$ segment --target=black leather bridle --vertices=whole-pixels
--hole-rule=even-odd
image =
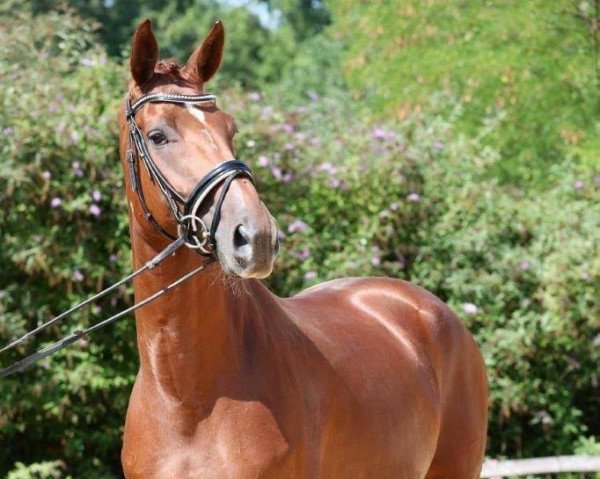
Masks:
[[[163,227],[152,214],[146,202],[139,175],[138,157],[141,160],[153,182],[159,187],[178,224],[178,235],[185,237],[186,245],[204,255],[212,255],[216,249],[215,233],[220,220],[222,204],[232,181],[237,177],[244,176],[254,181],[250,167],[241,161],[234,160],[221,163],[202,178],[186,200],[169,182],[152,159],[141,131],[135,120],[135,116],[145,104],[152,103],[196,104],[216,101],[216,96],[208,94],[189,95],[159,92],[143,95],[132,104],[129,94],[126,100],[125,114],[129,130],[129,146],[127,157],[131,188],[136,192],[144,214],[150,223],[160,234],[172,240],[177,239]],[[215,205],[211,225],[208,229],[197,213],[201,206],[213,190],[222,183],[224,184]]]

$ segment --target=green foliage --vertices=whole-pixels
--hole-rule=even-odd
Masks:
[[[329,24],[330,20],[330,16],[329,11],[322,0],[261,0],[268,5],[272,13],[277,16],[282,26],[292,28],[295,38],[300,41],[305,40],[321,32],[325,26]]]
[[[199,44],[213,22],[219,19],[223,21],[226,32],[226,46],[228,54],[224,58],[218,76],[222,83],[237,83],[245,87],[255,87],[278,78],[284,66],[293,54],[293,39],[289,30],[283,29],[272,31],[263,27],[256,16],[244,7],[224,8],[217,3],[204,1],[192,2],[185,10],[172,3],[154,10],[143,9],[137,18],[147,17],[154,19],[154,25],[163,57],[175,57],[183,64]]]
[[[21,334],[39,322],[65,309],[102,285],[113,282],[129,268],[130,262],[121,174],[118,167],[116,133],[116,113],[124,83],[121,68],[109,62],[101,50],[93,48],[89,24],[68,13],[52,13],[43,17],[31,17],[25,14],[9,22],[4,16],[2,23],[11,27],[0,31],[0,77],[7,79],[0,102],[0,118],[2,141],[0,148],[0,221],[3,246],[0,251],[0,334],[4,339]],[[3,380],[0,386],[2,399],[0,471],[6,473],[18,459],[25,463],[60,459],[80,477],[108,477],[118,474],[118,445],[127,400],[125,390],[136,373],[136,359],[132,322],[124,322],[112,331],[101,332],[90,345],[83,339],[76,348],[56,355],[25,376]],[[72,325],[54,329],[52,337],[93,321],[129,303],[127,291],[120,291],[113,303],[107,301],[76,319]],[[22,346],[14,355],[3,355],[2,361],[12,361],[30,349]]]
[[[7,479],[59,479],[63,477],[62,470],[64,468],[64,464],[60,461],[45,461],[43,462],[37,463],[27,466],[22,463],[18,462],[15,465],[15,469],[8,474]]]
[[[152,18],[163,58],[173,57],[184,64],[192,52],[208,32],[211,24],[217,20],[222,20],[225,26],[228,55],[224,59],[219,75],[223,84],[239,84],[245,87],[257,87],[265,83],[277,80],[285,67],[294,56],[299,28],[310,21],[319,19],[321,27],[326,20],[326,12],[322,6],[304,5],[297,13],[290,3],[277,10],[287,19],[279,28],[266,28],[257,15],[244,6],[235,6],[215,0],[175,0],[167,2],[128,0],[92,0],[64,0],[64,4],[85,17],[94,19],[99,23],[92,24],[95,35],[106,48],[108,55],[114,58],[128,57],[132,35],[139,22],[146,18]],[[56,11],[56,2],[48,0],[34,0],[29,7],[38,14]],[[6,12],[23,10],[15,0],[10,0],[11,7]]]
[[[472,0],[381,2],[355,2],[347,0],[330,0],[329,4],[333,12],[333,30],[347,42],[346,69],[350,84],[368,100],[374,111],[402,117],[408,112],[423,108],[432,92],[441,92],[460,99],[464,106],[461,129],[473,136],[487,117],[501,115],[502,121],[486,141],[500,149],[503,158],[489,170],[490,176],[499,177],[505,181],[548,186],[554,181],[547,173],[550,166],[559,163],[580,163],[588,172],[598,163],[600,98],[598,13],[590,0],[482,2]]]
[[[293,106],[302,104],[320,97],[335,96],[344,90],[346,85],[340,62],[343,51],[343,45],[327,34],[321,34],[307,40],[299,46],[293,59],[284,67],[281,77],[275,84],[267,85],[267,90],[272,97],[277,98],[280,104]],[[343,98],[338,96],[335,100],[348,101],[347,95],[343,93]]]
[[[505,130],[504,114],[487,114],[482,125],[464,134],[472,103],[445,93],[421,98],[422,108],[397,119],[373,122],[370,114],[345,91],[340,69],[341,45],[325,34],[307,40],[284,72],[282,82],[261,94],[234,88],[218,91],[221,106],[236,117],[241,132],[236,141],[238,156],[253,165],[263,196],[283,232],[282,250],[269,284],[277,294],[286,295],[326,279],[350,275],[382,275],[404,278],[425,286],[450,304],[476,336],[487,360],[492,403],[488,455],[535,456],[596,450],[600,407],[598,394],[600,263],[600,179],[597,172],[559,163],[546,170],[553,187],[538,191],[507,185],[489,173],[510,158],[490,140]],[[0,227],[4,247],[0,249],[0,339],[2,344],[124,275],[130,267],[127,215],[117,151],[116,114],[124,93],[126,69],[111,60],[94,44],[93,25],[67,10],[34,17],[24,12],[17,18],[0,15],[0,77],[8,79],[0,104]],[[125,320],[56,355],[22,375],[0,381],[0,473],[15,477],[120,477],[119,452],[124,415],[137,366],[133,320]],[[2,357],[3,366],[60,335],[108,316],[131,302],[130,290],[121,290],[114,301],[107,300],[34,343]],[[167,27],[165,36],[175,39]]]
[[[58,5],[59,9],[66,5],[75,10],[82,17],[94,20],[97,24],[97,37],[105,47],[109,55],[118,56],[128,49],[133,31],[140,18],[141,9],[156,11],[164,7],[168,9],[175,8],[181,11],[194,3],[194,0],[174,0],[167,2],[159,0],[35,0],[30,0],[27,7],[35,13],[44,14],[55,11]],[[10,10],[17,11],[23,9],[23,3],[15,0],[7,0],[14,5]],[[215,5],[213,1],[207,0],[206,4]]]

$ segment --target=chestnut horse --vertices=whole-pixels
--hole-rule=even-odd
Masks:
[[[135,314],[140,365],[126,417],[122,461],[126,478],[314,478],[477,479],[486,443],[487,391],[484,364],[473,338],[445,303],[419,287],[400,280],[379,278],[352,278],[326,282],[286,299],[275,296],[259,280],[269,275],[278,249],[276,224],[256,192],[250,174],[233,177],[227,192],[218,184],[196,215],[211,225],[219,202],[220,220],[214,232],[215,260],[206,270]],[[149,154],[162,175],[183,198],[191,194],[200,179],[222,163],[233,160],[234,121],[211,100],[199,104],[153,101],[139,110],[134,118]],[[129,93],[132,103],[144,95],[158,93],[198,96],[220,65],[224,41],[223,25],[218,21],[184,67],[158,58],[158,46],[148,20],[139,25],[133,39]],[[131,142],[125,105],[120,112],[120,150],[126,174],[133,258],[136,269],[157,254],[179,233],[172,209],[155,177],[137,163],[131,176]],[[158,267],[135,279],[135,299],[141,300],[208,260],[192,249],[181,248]]]

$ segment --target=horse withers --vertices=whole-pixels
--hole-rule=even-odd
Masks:
[[[133,41],[129,95],[120,113],[120,145],[130,209],[130,230],[135,267],[142,265],[182,234],[190,248],[180,248],[160,265],[134,281],[136,300],[140,301],[208,260],[213,265],[135,314],[140,365],[126,417],[122,461],[126,478],[311,478],[477,479],[486,443],[487,394],[485,368],[476,343],[452,311],[435,296],[405,281],[379,278],[352,278],[325,282],[288,299],[275,296],[258,280],[269,275],[278,249],[276,224],[255,190],[250,169],[234,159],[232,143],[235,130],[233,119],[217,107],[212,96],[204,93],[204,85],[215,74],[221,62],[225,29],[218,21],[184,66],[158,59],[158,46],[148,20],[138,26]]]

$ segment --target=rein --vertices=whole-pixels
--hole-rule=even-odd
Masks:
[[[203,264],[141,301],[112,316],[81,331],[75,331],[59,340],[3,369],[0,369],[0,378],[22,371],[32,364],[75,342],[79,339],[107,325],[112,323],[162,296],[205,269],[216,260],[216,245],[215,234],[221,217],[221,208],[230,185],[236,177],[245,176],[255,183],[250,167],[241,161],[235,160],[225,162],[220,164],[201,178],[187,199],[177,192],[160,170],[152,158],[145,142],[143,134],[135,120],[135,116],[146,103],[173,103],[177,104],[214,102],[217,98],[212,94],[187,95],[160,92],[141,96],[132,105],[130,95],[126,99],[126,118],[129,130],[129,148],[127,152],[127,162],[129,170],[131,187],[136,193],[145,216],[149,222],[158,232],[172,241],[169,245],[141,267],[119,281],[23,335],[0,349],[0,354],[25,342],[47,328],[108,294],[120,286],[129,282],[148,269],[153,269],[183,245],[208,258]],[[174,216],[178,226],[177,237],[168,232],[155,218],[146,203],[139,175],[139,158],[145,167],[153,183],[157,184]],[[212,222],[209,229],[198,215],[198,211],[211,192],[223,183],[220,194],[215,203]]]

